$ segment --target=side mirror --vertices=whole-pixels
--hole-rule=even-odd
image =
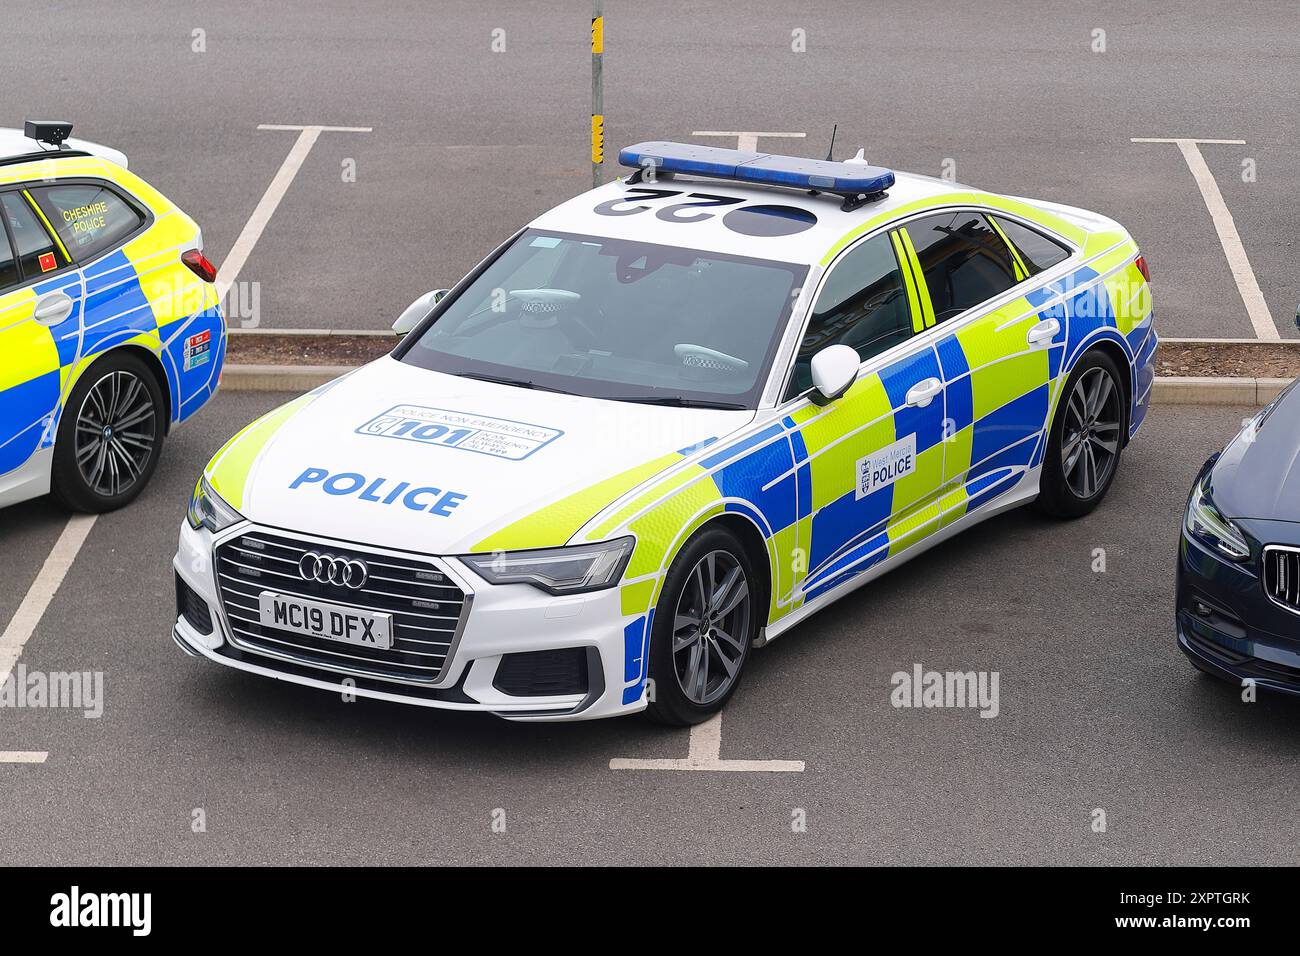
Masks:
[[[438,289],[426,293],[418,298],[402,312],[392,326],[393,331],[399,336],[407,334],[427,316],[435,305],[450,291],[446,289]]]
[[[842,396],[855,382],[861,361],[855,349],[838,343],[822,349],[813,356],[810,368],[812,381],[815,389],[811,399],[817,404],[824,405]]]

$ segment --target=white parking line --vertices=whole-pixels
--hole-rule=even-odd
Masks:
[[[77,514],[70,518],[14,615],[0,637],[0,685],[6,681],[81,548],[96,520],[96,516]]]
[[[216,283],[216,290],[219,300],[224,300],[226,293],[234,284],[259,238],[319,136],[323,132],[372,132],[371,127],[343,127],[316,125],[305,126],[270,124],[260,124],[257,128],[261,130],[299,131],[299,136],[220,267]]]
[[[672,758],[612,758],[609,764],[610,770],[664,770],[717,772],[722,771],[745,772],[804,772],[805,766],[804,761],[776,760],[724,760],[720,758],[721,742],[722,714],[718,715],[691,728],[687,758],[682,759]]]
[[[756,152],[759,138],[806,138],[806,132],[765,132],[743,131],[694,131],[691,136],[708,137],[732,137],[737,139],[737,149]]]
[[[1262,294],[1231,214],[1227,207],[1220,190],[1201,153],[1197,144],[1246,145],[1244,140],[1197,139],[1189,138],[1130,138],[1133,143],[1172,143],[1178,146],[1196,182],[1211,216],[1231,271],[1258,338],[1265,340],[1280,340],[1280,335]]]
[[[48,752],[42,751],[0,751],[0,763],[44,763],[48,756]]]

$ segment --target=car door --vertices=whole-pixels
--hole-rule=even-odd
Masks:
[[[794,402],[787,416],[800,482],[797,546],[805,560],[799,587],[803,600],[811,600],[920,540],[937,527],[937,495],[942,484],[944,397],[939,359],[927,335],[914,287],[904,265],[897,236],[886,231],[856,243],[836,260],[821,286],[793,366],[786,395]],[[840,399],[823,406],[811,402],[811,356],[833,343],[853,346],[864,364],[854,385]]]
[[[945,526],[1014,486],[1027,470],[1038,465],[1051,402],[1052,384],[1058,374],[1065,335],[1064,310],[1058,305],[1045,308],[1042,296],[1034,304],[1026,297],[1035,286],[1026,280],[1043,267],[1025,259],[990,215],[972,209],[924,216],[902,226],[903,238],[916,273],[924,314],[941,329],[949,322],[953,331],[939,336],[936,347],[944,379],[948,420],[943,471]],[[1021,285],[1027,294],[1007,299],[1006,293]]]
[[[25,497],[33,477],[19,471],[39,449],[52,446],[61,392],[62,351],[58,341],[70,331],[74,353],[79,314],[80,279],[68,256],[42,221],[39,212],[21,188],[0,192],[0,212],[4,230],[0,234],[0,491],[0,505]]]

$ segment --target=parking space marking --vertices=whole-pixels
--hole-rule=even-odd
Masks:
[[[14,615],[0,637],[0,685],[6,681],[63,580],[96,521],[96,516],[76,514],[70,518]]]
[[[48,756],[48,752],[42,751],[0,751],[0,763],[44,763]]]
[[[1178,146],[1196,182],[1211,216],[1231,271],[1258,338],[1264,340],[1280,340],[1280,335],[1263,296],[1232,217],[1220,190],[1201,153],[1198,144],[1245,145],[1244,140],[1177,138],[1130,138],[1133,143],[1172,143]]]
[[[743,131],[694,131],[691,136],[708,137],[736,137],[738,150],[757,151],[759,138],[806,138],[806,132],[765,132]]]
[[[804,761],[782,760],[725,760],[720,758],[721,742],[722,714],[720,713],[691,729],[687,758],[614,758],[610,760],[609,770],[645,770],[761,772],[804,772],[805,766]]]
[[[316,125],[300,126],[296,125],[260,124],[257,128],[261,130],[299,131],[298,137],[219,269],[216,284],[218,299],[224,301],[225,295],[237,280],[239,274],[270,219],[293,181],[311,149],[322,132],[372,132],[372,127],[347,127]]]

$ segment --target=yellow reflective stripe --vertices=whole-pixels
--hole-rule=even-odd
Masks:
[[[604,507],[683,458],[681,454],[674,452],[614,475],[557,501],[507,526],[476,543],[471,550],[475,552],[505,551],[565,545],[579,529]]]
[[[251,470],[259,455],[282,425],[295,413],[315,399],[315,395],[308,393],[268,413],[247,426],[221,448],[206,467],[205,474],[210,484],[220,497],[238,511],[243,507],[245,493]]]
[[[1022,281],[1029,277],[1029,272],[1025,266],[1018,251],[992,215],[987,217],[987,219],[992,227],[1002,239],[1013,258],[1017,282]]]
[[[898,230],[903,244],[907,252],[908,261],[914,277],[917,288],[917,293],[921,303],[924,315],[924,323],[926,328],[934,327],[936,321],[932,304],[922,269],[915,249],[907,230],[904,226]]]
[[[33,209],[44,224],[60,250],[63,254],[65,264],[69,264],[72,260],[60,238],[58,233],[51,224],[37,203],[27,190],[23,190],[24,195]]]
[[[603,17],[596,17],[591,19],[591,51],[593,55],[598,55],[603,53]]]
[[[904,279],[914,332],[919,334],[924,328],[924,316],[918,300],[915,282],[905,249],[897,232],[892,232],[890,235]]]

